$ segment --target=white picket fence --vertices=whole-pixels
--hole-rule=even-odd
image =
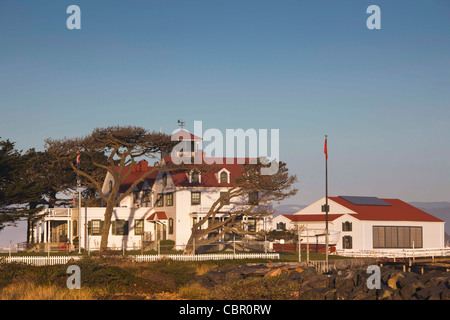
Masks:
[[[450,256],[450,248],[430,248],[428,249],[390,249],[383,250],[379,249],[369,250],[336,250],[336,254],[339,255],[349,257],[359,257],[382,258],[391,258],[395,259],[408,258],[421,258],[430,257],[430,258]]]
[[[198,261],[215,260],[238,259],[279,259],[280,257],[278,253],[239,253],[235,254],[232,253],[228,254],[209,254],[187,255],[138,255],[132,256],[133,261],[138,262],[150,262],[165,259],[180,261]]]
[[[210,254],[188,255],[175,255],[177,254],[169,255],[131,255],[127,257],[133,261],[138,262],[151,262],[166,259],[181,261],[199,261],[214,260],[237,259],[278,259],[280,258],[278,253],[244,253],[234,254]],[[45,257],[39,256],[8,256],[6,257],[0,257],[0,263],[11,263],[13,262],[29,264],[35,266],[44,266],[49,265],[68,264],[82,258],[79,256],[49,256]]]
[[[0,263],[11,263],[13,262],[29,264],[35,266],[42,266],[51,265],[66,264],[73,261],[79,260],[82,257],[76,256],[49,256],[45,257],[41,256],[9,256],[7,257],[0,257]]]

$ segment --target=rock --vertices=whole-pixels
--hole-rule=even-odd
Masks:
[[[336,291],[335,289],[327,288],[329,287],[325,287],[323,288],[310,288],[305,290],[301,290],[299,293],[299,299],[304,300],[334,300],[334,295]]]
[[[394,291],[390,288],[388,287],[387,289],[383,289],[383,288],[378,291],[377,296],[379,300],[393,300],[393,295]]]
[[[273,269],[267,272],[264,276],[265,278],[268,277],[280,276],[282,274],[288,275],[289,273],[288,269],[284,267],[280,268]]]
[[[399,288],[403,288],[406,286],[413,284],[421,283],[420,278],[420,277],[418,274],[410,272],[411,273],[405,273],[403,277],[398,278],[398,283]]]
[[[391,276],[391,274],[395,273],[396,272],[395,269],[394,269],[390,267],[384,267],[382,268],[381,269],[381,281],[386,284]]]
[[[210,271],[206,273],[206,276],[209,280],[215,284],[222,284],[224,283],[226,279],[226,275],[224,273],[216,271]]]
[[[301,276],[306,279],[307,278],[317,275],[317,271],[313,268],[308,267],[302,270],[304,271],[301,272]]]
[[[410,282],[406,284],[401,288],[399,292],[403,300],[408,300],[412,299],[417,291],[422,289],[425,288],[423,284],[419,281],[415,281],[417,282]]]
[[[397,284],[400,278],[404,277],[405,276],[401,273],[392,273],[390,277],[387,282],[388,286],[394,290],[396,290],[398,289]]]
[[[444,272],[437,270],[432,270],[427,272],[426,272],[421,276],[420,280],[425,284],[430,280],[434,278],[439,278],[444,276]]]
[[[336,277],[334,280],[333,288],[340,289],[340,290],[347,291],[350,293],[354,286],[353,280],[351,279],[342,278]]]
[[[231,271],[233,272],[229,272],[225,273],[225,281],[228,282],[233,282],[237,281],[241,279],[241,274],[235,271]]]
[[[448,289],[446,286],[441,284],[442,285],[437,286],[429,287],[422,289],[416,292],[415,296],[420,300],[441,300],[441,294],[447,291]]]
[[[442,284],[443,285],[447,286],[449,279],[445,277],[439,276],[441,277],[438,277],[432,278],[425,282],[425,286],[427,287],[438,286]]]
[[[300,273],[296,270],[293,270],[289,273],[288,278],[288,279],[294,281],[301,282],[302,278]]]

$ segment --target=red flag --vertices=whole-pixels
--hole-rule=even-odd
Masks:
[[[327,137],[325,140],[324,152],[326,156],[326,159],[328,159],[327,146]]]
[[[80,164],[80,154],[78,154],[76,159],[76,163],[78,167]]]
[[[76,200],[74,194],[73,195],[73,204],[75,205],[76,204]]]

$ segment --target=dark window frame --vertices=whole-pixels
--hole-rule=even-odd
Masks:
[[[201,192],[197,191],[191,191],[191,205],[200,205],[201,203]],[[196,198],[194,202],[194,195],[197,196],[198,194],[198,201]]]

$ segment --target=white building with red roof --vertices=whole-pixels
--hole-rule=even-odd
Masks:
[[[155,243],[161,240],[173,240],[178,249],[183,249],[190,237],[193,224],[204,218],[215,201],[231,187],[235,185],[235,180],[242,175],[242,164],[250,159],[232,158],[205,158],[198,145],[201,139],[184,130],[180,130],[173,134],[174,140],[182,140],[185,146],[182,157],[200,155],[204,162],[197,165],[213,164],[208,171],[195,170],[195,164],[188,170],[164,171],[164,167],[172,162],[172,157],[162,154],[159,171],[143,159],[135,165],[124,168],[122,175],[128,177],[119,185],[119,196],[148,171],[154,170],[144,181],[138,184],[130,195],[126,196],[114,210],[107,247],[113,248],[140,249],[143,242]],[[41,218],[33,231],[33,238],[39,242],[48,243],[59,242],[63,234],[71,244],[78,235],[78,227],[81,223],[81,247],[92,250],[99,249],[103,224],[105,208],[101,207],[81,208],[81,214],[79,218],[77,209],[47,209],[40,213]],[[249,231],[257,231],[271,228],[271,217],[256,219],[243,217],[242,223],[246,224]],[[113,176],[108,172],[101,187],[103,192],[107,197],[114,183]],[[225,219],[231,206],[223,206],[223,213],[216,214],[216,219]],[[273,204],[260,201],[259,206],[271,209]]]
[[[328,197],[329,211],[328,215],[329,243],[339,251],[351,250],[355,251],[368,250],[384,250],[444,248],[444,221],[433,216],[409,204],[398,199],[382,199],[375,197],[345,196],[337,197]],[[308,241],[313,251],[316,244],[323,245],[325,240],[324,234],[326,214],[321,207],[326,203],[324,197],[290,216],[285,214],[274,217],[273,222],[277,229],[289,229],[302,230],[302,244]]]

